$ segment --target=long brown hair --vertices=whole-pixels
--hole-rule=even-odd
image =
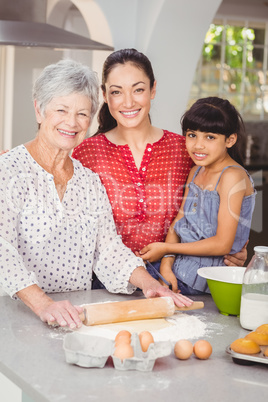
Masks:
[[[155,81],[155,79],[151,63],[150,61],[143,53],[139,52],[135,49],[121,49],[110,54],[107,58],[104,63],[102,74],[102,83],[101,88],[105,93],[105,85],[107,81],[109,75],[111,71],[116,65],[121,64],[123,65],[129,62],[135,66],[143,71],[150,80],[150,89],[152,89]],[[107,132],[117,126],[117,122],[110,113],[109,108],[106,102],[103,103],[100,110],[98,116],[98,122],[99,124],[98,129],[95,135]]]
[[[230,148],[228,148],[228,153],[234,160],[243,166],[244,164],[246,143],[245,128],[242,117],[236,109],[228,100],[216,97],[209,97],[205,98],[202,98],[196,101],[184,115],[182,116],[181,121],[182,132],[185,137],[187,130],[198,131],[225,135],[226,139],[232,134],[237,134],[237,142]]]

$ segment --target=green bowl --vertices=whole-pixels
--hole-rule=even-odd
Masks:
[[[212,297],[220,313],[224,315],[233,315],[238,316],[240,313],[240,308],[242,288],[243,277],[246,267],[238,267],[218,266],[216,267],[204,267],[197,270],[198,274],[202,277],[206,279]]]

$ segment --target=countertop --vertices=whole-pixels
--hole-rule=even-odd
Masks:
[[[11,300],[8,296],[0,297],[0,337],[1,341],[0,354],[0,371],[35,401],[64,402],[102,401],[106,400],[120,402],[155,401],[229,401],[267,401],[268,389],[268,365],[256,364],[249,366],[239,365],[233,362],[232,357],[225,352],[226,347],[237,338],[245,336],[247,331],[242,329],[237,317],[220,315],[210,295],[199,297],[193,296],[192,299],[204,301],[205,309],[188,312],[207,324],[209,329],[205,338],[212,344],[213,352],[208,360],[198,360],[193,356],[187,361],[179,361],[172,355],[157,359],[152,372],[124,371],[116,370],[110,358],[104,368],[84,368],[66,363],[63,348],[63,341],[66,331],[60,328],[52,328],[43,323],[25,306],[21,302]],[[130,296],[108,294],[104,289],[85,292],[74,292],[66,294],[56,294],[51,297],[56,300],[67,298],[74,304],[81,304],[102,301],[124,300],[143,297],[140,291]]]

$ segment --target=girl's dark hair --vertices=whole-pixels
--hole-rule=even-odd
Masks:
[[[112,69],[119,64],[123,65],[129,62],[138,68],[142,70],[146,74],[150,81],[150,89],[152,89],[155,81],[155,79],[151,63],[150,61],[143,53],[139,52],[135,49],[121,49],[110,54],[105,61],[103,66],[102,77],[102,83],[101,88],[105,93],[105,85],[107,81],[109,75]],[[98,117],[98,122],[99,124],[98,129],[95,135],[109,131],[118,125],[117,123],[110,113],[107,103],[104,102],[99,112]]]
[[[245,151],[246,146],[245,127],[241,116],[234,106],[227,100],[217,97],[209,97],[205,98],[202,98],[196,101],[184,115],[182,116],[181,121],[182,132],[185,137],[187,130],[191,130],[225,135],[227,139],[232,134],[237,134],[237,141],[232,147],[227,149],[230,156],[237,162],[243,166],[244,165]]]

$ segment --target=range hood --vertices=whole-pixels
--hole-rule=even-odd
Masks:
[[[58,49],[71,49],[94,50],[106,50],[113,51],[113,47],[97,42],[85,37],[65,30],[46,23],[46,0],[0,0],[0,45],[8,45],[32,47],[42,47]]]

